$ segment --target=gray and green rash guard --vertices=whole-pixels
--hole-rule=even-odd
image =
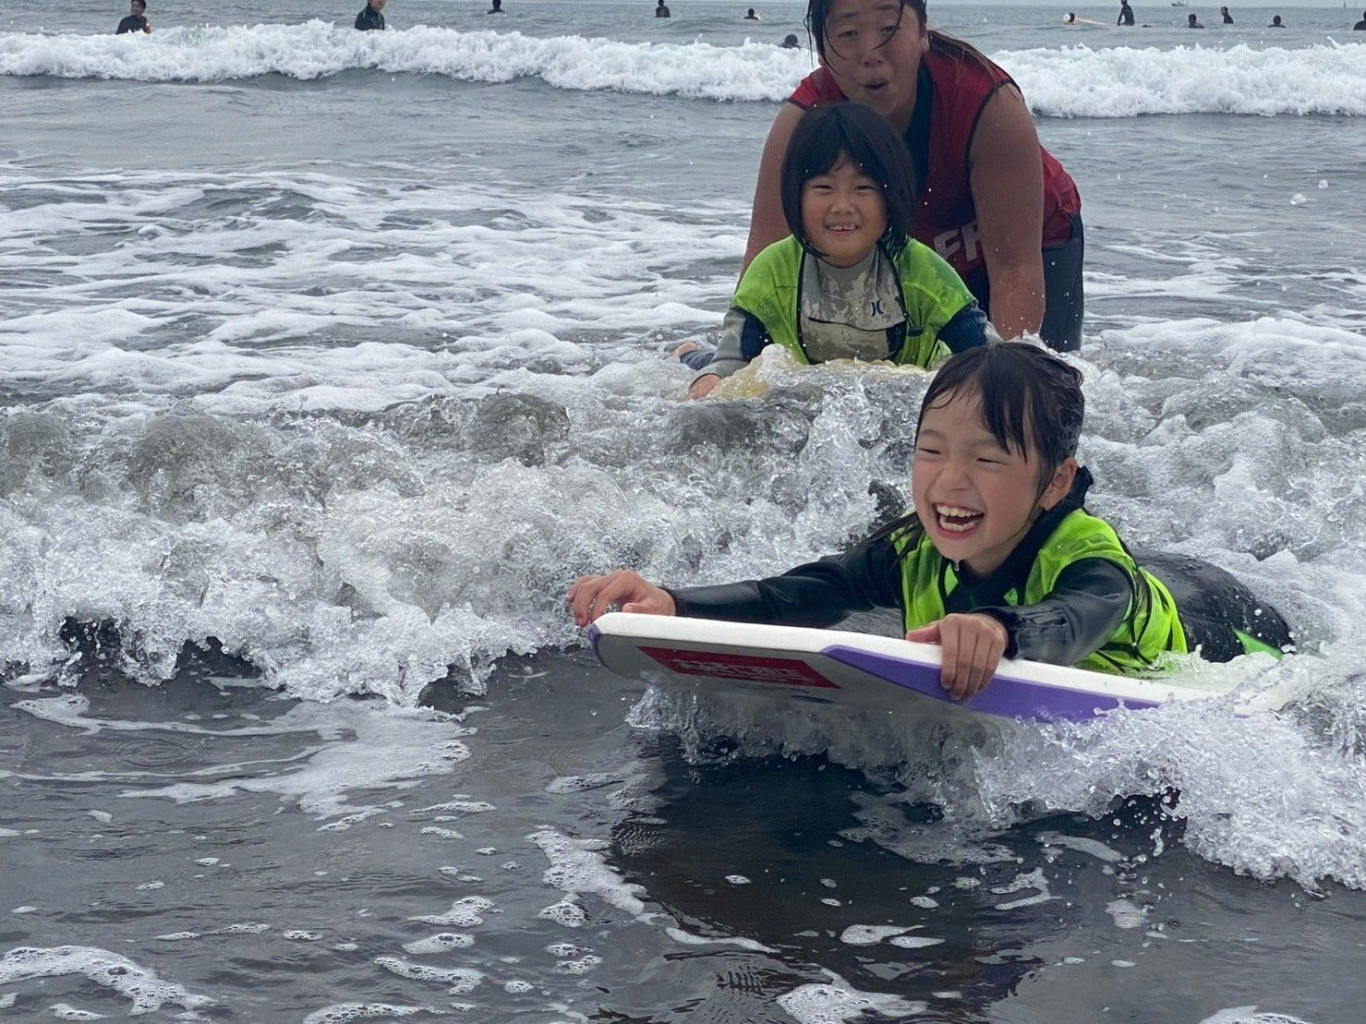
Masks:
[[[879,244],[855,267],[838,268],[808,253],[791,235],[761,252],[747,270],[723,323],[723,333],[713,360],[696,375],[729,376],[749,363],[769,344],[783,344],[803,364],[846,358],[869,361],[886,360],[929,368],[948,354],[986,343],[995,334],[970,292],[947,263],[925,245],[912,240],[894,257]]]

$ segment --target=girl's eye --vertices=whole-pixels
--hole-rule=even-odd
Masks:
[[[857,31],[852,29],[845,29],[837,33],[837,38],[845,40],[849,40],[855,38],[857,34]]]
[[[940,454],[938,449],[931,447],[922,445],[918,445],[914,450],[914,454],[918,456],[923,455],[931,456]]]

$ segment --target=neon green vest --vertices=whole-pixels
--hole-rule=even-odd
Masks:
[[[1055,587],[1059,576],[1067,566],[1087,558],[1103,558],[1121,566],[1133,583],[1129,609],[1113,634],[1100,649],[1081,661],[1077,667],[1110,673],[1131,674],[1148,670],[1163,652],[1187,653],[1187,644],[1176,603],[1165,584],[1139,567],[1108,524],[1078,508],[1067,515],[1042,545],[1029,572],[1022,596],[1014,588],[1004,596],[1007,605],[1030,605],[1040,603]],[[908,631],[941,619],[946,615],[945,599],[958,586],[958,577],[951,563],[945,561],[922,530],[901,532],[892,539],[902,557],[905,626]]]
[[[948,347],[938,341],[939,331],[974,298],[951,266],[924,244],[913,240],[891,260],[901,280],[903,303],[908,322],[905,341],[897,362],[930,368],[949,355]],[[787,348],[800,363],[807,364],[811,361],[800,343],[798,299],[806,251],[792,235],[765,248],[748,267],[731,303],[760,319],[773,342]]]

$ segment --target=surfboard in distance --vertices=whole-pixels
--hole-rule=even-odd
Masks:
[[[948,696],[939,682],[940,647],[889,637],[843,631],[751,624],[616,612],[602,616],[588,631],[596,654],[607,668],[626,677],[643,679],[668,689],[705,693],[759,692],[773,697],[894,713],[933,714],[964,711],[1034,721],[1085,721],[1120,707],[1148,709],[1169,701],[1199,699],[1227,693],[1237,683],[1188,685],[1176,678],[1146,679],[1113,675],[1019,660],[1003,661],[994,681],[971,699],[959,702]]]

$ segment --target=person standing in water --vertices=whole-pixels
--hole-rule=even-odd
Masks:
[[[492,0],[492,4],[491,9],[486,12],[486,14],[505,13],[502,8],[502,0]]]
[[[1223,24],[1228,25],[1234,24],[1234,21],[1227,6],[1223,6],[1219,9]]]
[[[1120,10],[1116,24],[1133,27],[1135,23],[1135,16],[1128,0],[1121,0]]]
[[[667,18],[671,17],[671,12],[664,0],[658,0],[654,16],[657,18]]]
[[[1268,26],[1270,28],[1285,28],[1280,15],[1274,15],[1272,21]]]
[[[121,34],[141,32],[147,34],[153,32],[150,22],[145,15],[146,5],[145,0],[131,0],[130,7],[130,14],[121,20],[116,29],[116,34]]]
[[[965,42],[928,29],[924,0],[810,0],[806,19],[822,65],[799,85],[774,120],[762,153],[745,262],[788,233],[781,200],[781,170],[790,138],[805,109],[848,99],[872,108],[889,121],[911,151],[917,194],[916,238],[935,250],[958,272],[1004,339],[1036,332],[1049,346],[1066,352],[1080,348],[1084,302],[1082,273],[1084,251],[1080,193],[1062,165],[1041,146],[1027,104],[1009,74]]]
[[[1193,13],[1188,15],[1188,22],[1187,27],[1193,29],[1202,29],[1205,27],[1198,22],[1197,15]]]
[[[363,31],[377,30],[382,31],[386,29],[385,19],[382,13],[383,9],[386,5],[387,0],[367,0],[367,5],[356,17],[354,25],[355,29]]]
[[[1363,11],[1362,20],[1358,21],[1353,27],[1353,31],[1366,31],[1366,11]]]
[[[760,19],[754,8],[747,8],[747,12],[743,20],[752,20],[756,21]]]

